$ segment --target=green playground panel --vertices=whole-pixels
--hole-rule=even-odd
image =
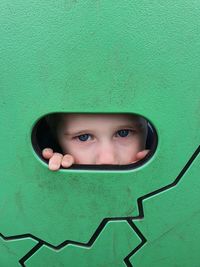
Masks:
[[[131,254],[138,245],[134,238],[141,239],[137,231],[130,227],[126,219],[140,216],[137,199],[172,183],[180,173],[200,143],[200,134],[199,119],[200,115],[199,54],[200,3],[195,0],[174,2],[169,0],[160,2],[154,1],[97,1],[91,0],[81,1],[18,1],[2,0],[0,4],[1,41],[0,45],[1,57],[0,73],[1,85],[1,98],[0,102],[1,124],[0,213],[1,211],[0,230],[3,236],[1,249],[5,255],[0,257],[1,265],[7,267],[13,259],[4,247],[16,242],[17,246],[11,246],[18,266],[25,255],[24,262],[28,264],[40,265],[44,254],[44,263],[50,266],[69,265],[70,255],[76,255],[74,266],[91,266],[127,266],[124,260],[129,254],[132,265],[143,266],[156,255],[154,267],[169,266],[168,261],[159,263],[159,255],[172,255],[168,244],[174,243],[176,251],[170,264],[175,266],[185,250],[189,252],[191,241],[194,247],[199,247],[198,241],[191,237],[190,242],[184,242],[174,236],[180,234],[183,239],[198,232],[198,221],[192,215],[198,204],[191,209],[180,209],[181,202],[170,209],[170,217],[175,218],[179,212],[182,223],[190,215],[192,220],[188,232],[175,227],[173,232],[169,233],[165,231],[168,227],[162,228],[162,218],[168,224],[168,210],[164,208],[171,205],[171,193],[176,198],[180,194],[192,201],[194,189],[197,193],[200,189],[191,182],[179,192],[180,184],[172,188],[145,201],[144,219],[137,220],[137,227],[147,241],[135,254]],[[140,167],[127,170],[61,170],[57,172],[50,172],[47,165],[36,154],[31,143],[31,135],[33,127],[40,118],[52,112],[107,113],[133,113],[145,116],[154,126],[158,135],[158,145],[155,153],[150,160]],[[182,179],[198,179],[199,164],[195,168],[191,164]],[[90,240],[104,218],[108,218],[106,226],[98,232],[92,246],[84,247]],[[198,266],[200,256],[190,257],[190,266]],[[110,248],[111,238],[113,243],[112,252],[108,258],[104,250]],[[127,238],[118,243],[123,232]],[[68,240],[71,245],[58,248]],[[155,204],[157,208],[153,213],[147,213],[153,209]],[[151,243],[157,235],[156,246]],[[111,235],[109,231],[112,227],[115,234]],[[175,226],[176,220],[171,223],[169,227]],[[25,245],[27,237],[31,241]],[[161,221],[156,218],[160,213]],[[162,236],[165,232],[166,241]]]

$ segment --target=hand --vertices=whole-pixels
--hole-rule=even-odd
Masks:
[[[142,159],[148,154],[150,150],[145,150],[138,152],[136,155],[136,160],[133,162],[136,162]]]
[[[74,163],[74,159],[70,154],[62,155],[61,153],[53,152],[54,151],[50,148],[44,148],[42,152],[42,156],[49,161],[48,165],[50,170],[55,171],[60,169],[60,167],[67,168],[72,167],[70,166]]]

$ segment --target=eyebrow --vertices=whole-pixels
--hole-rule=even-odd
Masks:
[[[137,125],[133,124],[123,124],[116,127],[117,128],[122,128],[120,129],[125,128],[133,128]]]
[[[66,131],[65,130],[64,135],[70,135],[68,136],[75,135],[79,135],[89,133],[92,131],[88,129],[83,129],[85,130],[82,130],[71,132]]]
[[[120,125],[115,128],[117,129],[138,129],[139,128],[140,129],[144,126],[142,124],[137,122],[138,123],[128,124]]]

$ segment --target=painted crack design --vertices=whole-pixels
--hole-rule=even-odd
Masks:
[[[173,182],[159,189],[152,192],[141,197],[137,201],[138,205],[139,215],[134,217],[105,218],[104,218],[98,227],[95,232],[87,243],[82,243],[74,241],[68,240],[63,242],[57,246],[50,244],[41,239],[30,234],[27,234],[7,237],[2,234],[0,234],[2,241],[2,247],[10,251],[10,254],[14,255],[13,259],[17,260],[20,265],[24,267],[33,266],[31,262],[36,256],[40,258],[40,252],[41,254],[41,262],[43,257],[43,251],[48,251],[47,255],[52,257],[62,255],[63,251],[67,251],[66,248],[70,251],[76,251],[76,252],[71,253],[77,257],[77,252],[78,250],[82,249],[84,252],[94,248],[99,241],[102,236],[104,236],[106,231],[113,228],[108,226],[109,224],[113,226],[114,225],[116,229],[119,228],[115,233],[110,235],[116,236],[116,232],[121,230],[119,229],[126,229],[127,234],[126,237],[127,239],[132,240],[130,249],[130,244],[126,247],[123,242],[123,247],[129,248],[130,253],[123,256],[120,264],[124,264],[129,267],[133,266],[130,261],[130,259],[136,252],[142,248],[147,241],[145,237],[134,223],[136,221],[144,219],[144,213],[143,202],[149,198],[153,196],[157,195],[163,192],[176,186],[180,181],[183,176],[187,171],[195,159],[200,153],[200,146],[199,146],[188,161],[184,167]],[[10,244],[19,245],[14,248],[10,249],[9,246]],[[110,259],[111,265],[113,259]],[[93,255],[92,260],[96,257]],[[101,241],[106,243],[108,241]],[[134,248],[131,252],[131,250],[134,246]],[[118,262],[118,266],[120,266]],[[54,256],[51,255],[55,254]]]

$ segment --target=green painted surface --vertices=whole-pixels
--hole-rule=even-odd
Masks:
[[[22,265],[19,262],[19,260],[25,256],[36,244],[36,242],[28,238],[16,240],[14,241],[6,241],[0,237],[0,266],[3,267],[18,267]]]
[[[166,267],[170,266],[187,267],[187,266],[198,267],[200,263],[200,256],[199,252],[200,242],[200,231],[199,227],[200,217],[200,186],[199,182],[200,174],[199,170],[200,164],[200,156],[198,156],[189,170],[175,188],[153,197],[145,201],[144,205],[145,219],[142,221],[137,223],[137,225],[147,239],[147,243],[137,254],[132,257],[131,261],[134,267],[159,266]]]
[[[44,261],[49,267],[72,266],[90,267],[94,266],[98,267],[109,266],[117,266],[122,267],[126,266],[124,259],[130,252],[135,247],[140,243],[140,239],[135,234],[130,226],[125,222],[109,222],[103,230],[101,234],[97,239],[95,243],[90,247],[85,248],[77,246],[71,245],[67,246],[60,250],[56,251],[44,246],[25,263],[26,267],[37,266],[44,266]]]
[[[135,1],[63,1],[19,1],[3,0],[0,4],[1,41],[0,45],[1,57],[0,74],[1,86],[0,111],[1,117],[0,188],[0,230],[6,237],[29,233],[53,245],[58,245],[66,240],[71,240],[87,243],[104,217],[125,217],[138,215],[137,198],[171,183],[182,169],[200,142],[200,100],[199,77],[200,73],[199,54],[200,3],[196,1]],[[47,167],[37,156],[32,148],[30,138],[33,125],[41,116],[52,112],[118,112],[125,113],[130,112],[143,115],[151,121],[157,130],[159,141],[157,151],[151,160],[143,166],[137,169],[124,172],[63,170],[55,173],[49,171]]]

